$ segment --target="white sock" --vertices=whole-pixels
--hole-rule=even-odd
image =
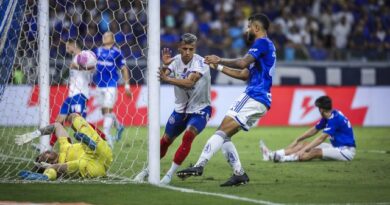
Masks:
[[[274,152],[280,156],[285,156],[285,150],[283,149],[279,149],[281,150],[276,150],[278,151]]]
[[[280,161],[283,162],[287,162],[298,161],[299,159],[300,158],[296,155],[294,154],[290,154],[292,155],[282,156]]]
[[[171,168],[170,168],[166,174],[166,175],[173,176],[176,171],[180,166],[181,165],[179,165],[174,162],[172,162]]]
[[[222,146],[222,151],[229,164],[230,164],[233,169],[233,173],[236,175],[243,175],[244,173],[244,171],[241,164],[237,150],[233,143],[229,140],[230,141],[225,141]]]
[[[121,125],[120,124],[115,114],[114,113],[110,113],[110,117],[112,118],[114,126],[117,128]]]
[[[225,133],[221,131],[217,131],[213,136],[211,136],[204,147],[200,157],[195,165],[196,166],[200,166],[204,167],[214,154],[221,148],[224,141],[224,138],[226,138],[226,134]]]
[[[113,147],[113,143],[111,134],[110,130],[111,132],[111,127],[113,123],[113,119],[110,115],[110,112],[109,114],[105,114],[104,116],[103,125],[103,131],[106,136],[107,142],[110,146],[111,148]]]

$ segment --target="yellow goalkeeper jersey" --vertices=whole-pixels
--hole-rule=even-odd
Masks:
[[[77,143],[73,144],[69,143],[67,137],[59,137],[58,141],[59,143],[59,154],[58,163],[64,163],[80,159],[82,155],[86,154],[85,153],[81,143]]]

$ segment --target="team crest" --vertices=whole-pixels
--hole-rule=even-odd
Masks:
[[[170,116],[169,120],[168,120],[170,124],[174,124],[175,123],[175,119],[174,116]]]

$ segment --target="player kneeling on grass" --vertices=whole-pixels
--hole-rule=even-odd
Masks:
[[[37,157],[37,165],[39,169],[44,169],[43,174],[24,170],[19,173],[19,175],[22,179],[31,180],[55,180],[59,176],[66,175],[72,177],[78,176],[84,178],[89,178],[104,177],[113,160],[112,151],[108,144],[100,133],[83,118],[78,114],[72,112],[67,118],[75,132],[74,137],[80,142],[72,144],[68,142],[69,135],[63,125],[57,122],[33,132],[22,135],[16,137],[15,142],[19,145],[26,143],[37,137],[55,132],[56,136],[58,136],[59,148],[59,153],[49,151],[45,152]]]
[[[356,146],[353,132],[350,121],[339,111],[332,108],[332,102],[330,97],[326,96],[322,96],[315,100],[315,106],[318,108],[322,118],[318,123],[307,131],[300,137],[294,140],[295,141],[286,148],[278,150],[274,152],[270,151],[266,146],[263,141],[260,141],[260,147],[263,154],[263,161],[273,160],[275,162],[306,161],[317,158],[328,160],[351,161],[355,155],[355,148]],[[321,129],[324,132],[317,138],[311,142],[302,141],[317,134]],[[331,144],[323,142],[329,137]]]

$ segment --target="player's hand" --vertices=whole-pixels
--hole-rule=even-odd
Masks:
[[[296,156],[297,154],[298,158],[301,158],[304,153],[305,155],[306,151],[305,149],[301,149],[301,150],[296,153]]]
[[[164,65],[168,65],[171,64],[174,59],[171,57],[172,51],[168,48],[163,48],[162,53],[162,60]]]
[[[33,133],[28,133],[20,135],[16,135],[15,138],[15,143],[18,145],[22,145],[32,141],[34,139],[40,136],[40,135],[35,134],[37,133],[31,132]]]
[[[216,70],[218,65],[216,64],[211,63],[210,65],[209,63],[209,67]]]
[[[167,82],[168,78],[168,77],[164,71],[163,70],[159,70],[158,73],[159,78],[161,82]]]
[[[52,164],[50,164],[46,162],[39,162],[41,163],[37,162],[34,162],[34,166],[35,165],[40,168],[46,169],[51,167]]]
[[[205,63],[208,64],[219,64],[221,59],[221,58],[215,55],[208,55],[210,56],[205,56]]]

